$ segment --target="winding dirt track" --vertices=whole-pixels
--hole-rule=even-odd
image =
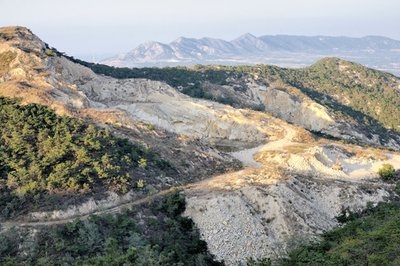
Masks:
[[[127,202],[108,208],[85,214],[75,216],[63,219],[52,220],[44,221],[22,222],[18,221],[12,221],[4,222],[0,224],[2,229],[10,228],[15,226],[22,227],[48,226],[50,225],[63,224],[70,222],[76,219],[84,220],[89,218],[92,215],[96,215],[109,214],[116,213],[122,210],[122,209],[143,204],[150,202],[154,199],[184,188],[184,186],[180,186],[178,187],[174,187],[169,189],[163,190],[155,194],[139,199],[133,201]]]
[[[289,145],[292,143],[292,139],[296,136],[296,131],[292,128],[287,125],[283,126],[285,133],[284,137],[278,140],[269,142],[250,149],[247,149],[236,152],[231,153],[232,156],[241,161],[244,165],[250,167],[259,168],[263,165],[255,161],[253,157],[257,152],[262,151],[267,151],[280,150],[284,147]]]
[[[147,197],[127,202],[104,209],[89,213],[73,216],[63,219],[39,221],[29,221],[25,222],[21,221],[7,221],[0,224],[0,229],[3,230],[14,227],[29,227],[46,226],[69,223],[76,219],[84,220],[89,218],[90,216],[95,215],[110,214],[120,212],[122,209],[147,203],[158,197],[164,196],[177,190],[184,190],[208,187],[211,184],[216,182],[218,183],[223,182],[224,179],[244,174],[248,170],[261,167],[261,164],[253,160],[253,155],[259,151],[274,150],[278,150],[290,144],[292,139],[296,134],[295,130],[288,126],[284,126],[285,136],[281,139],[274,141],[252,148],[233,153],[231,155],[240,160],[247,168],[235,172],[227,173],[209,178],[195,183],[175,187],[163,190]]]

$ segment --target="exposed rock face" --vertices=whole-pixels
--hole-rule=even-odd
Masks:
[[[384,131],[372,133],[371,127],[367,127],[361,122],[355,122],[353,117],[347,116],[342,114],[328,105],[323,105],[308,96],[299,89],[291,86],[280,81],[269,81],[268,79],[255,76],[248,75],[243,77],[235,79],[229,79],[229,85],[202,84],[205,91],[216,98],[222,95],[228,98],[233,102],[232,106],[260,110],[264,110],[274,116],[299,126],[308,130],[325,134],[333,137],[369,145],[387,147],[396,150],[400,150],[400,136],[393,134],[388,134]]]
[[[263,100],[266,111],[274,114],[282,119],[314,131],[329,131],[332,127],[336,126],[336,122],[331,117],[325,107],[310,100],[302,100],[282,90],[270,87],[265,90]]]
[[[259,258],[267,256],[272,257],[282,256],[290,249],[338,225],[336,218],[345,210],[357,211],[364,208],[368,202],[374,203],[387,200],[391,197],[391,186],[377,179],[377,170],[384,162],[400,166],[400,155],[385,153],[381,151],[353,146],[349,147],[338,144],[309,141],[304,137],[299,143],[299,131],[285,125],[286,133],[282,139],[272,141],[255,149],[250,149],[249,158],[253,153],[257,164],[247,164],[253,167],[234,173],[230,173],[208,179],[194,185],[185,190],[188,204],[185,214],[193,219],[199,228],[203,239],[207,241],[211,252],[229,265],[237,265],[244,262],[247,257]],[[338,163],[342,166],[339,169],[333,166]],[[250,160],[243,157],[244,164]]]
[[[283,181],[279,181],[268,186],[260,186],[248,185],[236,190],[228,190],[204,193],[191,191],[187,192],[187,204],[186,215],[190,216],[199,227],[203,239],[207,241],[210,250],[219,259],[225,261],[227,265],[238,265],[238,261],[244,263],[246,257],[260,258],[265,257],[275,257],[284,255],[288,249],[312,237],[338,225],[335,216],[339,215],[342,210],[348,207],[353,210],[364,208],[367,202],[383,201],[390,194],[384,189],[377,185],[372,184],[368,191],[361,189],[359,184],[353,184],[341,181],[332,181],[328,182],[306,178],[293,178]]]
[[[134,120],[146,122],[173,132],[179,134],[189,135],[193,137],[217,140],[228,140],[252,143],[257,144],[267,137],[267,128],[255,121],[260,119],[269,120],[269,116],[246,110],[240,110],[220,104],[202,100],[193,99],[179,92],[165,83],[141,79],[133,79],[119,80],[95,75],[86,68],[72,63],[64,58],[54,58],[52,65],[61,65],[62,72],[57,72],[56,68],[52,77],[52,83],[63,91],[67,90],[71,96],[67,96],[70,105],[78,109],[83,108],[112,109],[122,111]],[[68,78],[61,81],[57,80],[59,76]]]

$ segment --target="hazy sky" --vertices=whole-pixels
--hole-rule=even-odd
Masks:
[[[59,50],[76,57],[97,58],[129,51],[139,44],[151,40],[168,43],[181,36],[198,38],[206,36],[231,40],[247,32],[257,36],[278,34],[352,36],[381,35],[400,40],[400,0],[242,0],[86,0],[0,0],[0,26],[19,25],[28,27],[43,40]]]

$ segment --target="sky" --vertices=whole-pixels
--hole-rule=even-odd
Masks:
[[[380,35],[400,40],[400,0],[240,0],[73,0],[0,0],[0,26],[18,25],[28,27],[45,42],[61,51],[78,58],[97,60],[120,53],[124,53],[147,41],[171,42],[181,36],[196,38],[208,37],[232,40],[245,33],[250,33],[256,36],[282,34],[315,36],[321,35],[359,37],[369,35]]]

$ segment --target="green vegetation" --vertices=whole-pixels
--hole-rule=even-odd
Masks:
[[[289,254],[289,258],[284,262],[288,265],[299,265],[303,264],[324,265],[400,265],[400,255],[399,251],[400,243],[400,212],[398,204],[380,204],[378,207],[368,210],[364,217],[348,222],[343,228],[339,228],[324,234],[322,242],[297,249]]]
[[[288,70],[281,76],[284,82],[300,89],[314,99],[334,109],[338,114],[342,113],[350,116],[360,123],[374,127],[378,126],[400,131],[400,92],[396,89],[395,81],[399,79],[390,74],[367,68],[358,64],[353,63],[334,58],[327,58],[319,61],[310,67],[296,70]]]
[[[399,197],[400,195],[400,182],[397,182],[395,186],[394,191]]]
[[[400,265],[400,202],[382,203],[375,207],[370,206],[361,213],[350,213],[344,221],[348,222],[344,226],[324,233],[320,242],[303,245],[290,252],[286,258],[275,261],[274,265],[349,265]],[[271,260],[267,259],[263,259],[258,261],[250,260],[248,265],[258,266],[265,265],[271,265]]]
[[[70,117],[60,117],[48,108],[37,104],[22,105],[16,100],[0,97],[0,209],[2,218],[20,216],[29,211],[55,209],[60,209],[60,205],[68,206],[90,195],[98,196],[105,191],[112,190],[123,193],[132,188],[140,190],[145,189],[147,183],[152,181],[150,177],[160,171],[169,171],[172,166],[148,149],[111,135],[109,131]],[[185,201],[181,193],[175,193],[164,198],[152,200],[149,204],[115,215],[92,216],[86,220],[78,220],[62,225],[37,226],[33,228],[23,227],[0,231],[0,265],[170,265],[221,265],[208,253],[206,243],[200,240],[198,231],[190,219],[180,216],[185,208]]]
[[[396,171],[393,166],[394,165],[389,164],[385,163],[387,164],[383,164],[381,168],[378,171],[379,176],[384,180],[392,180],[395,176]]]
[[[46,50],[45,48],[45,54],[49,56],[55,56],[56,54],[55,50],[47,48]]]
[[[72,118],[58,116],[48,108],[40,105],[32,104],[21,106],[17,101],[0,97],[0,208],[2,217],[8,217],[18,214],[19,210],[33,209],[46,205],[50,206],[64,201],[71,194],[70,198],[85,194],[102,192],[109,190],[124,193],[137,186],[136,173],[146,171],[145,167],[150,166],[154,170],[163,165],[155,154],[127,140],[113,137],[108,130],[101,129]]]
[[[6,231],[0,234],[0,265],[7,265],[153,265],[221,265],[208,253],[206,243],[199,239],[199,233],[191,219],[180,216],[185,208],[185,199],[180,193],[176,192],[162,199],[155,200],[149,207],[144,206],[131,210],[126,210],[120,214],[115,215],[93,216],[84,221],[76,220],[67,224],[51,226],[41,229],[33,236],[28,229]],[[19,246],[23,246],[23,252],[19,251]]]

